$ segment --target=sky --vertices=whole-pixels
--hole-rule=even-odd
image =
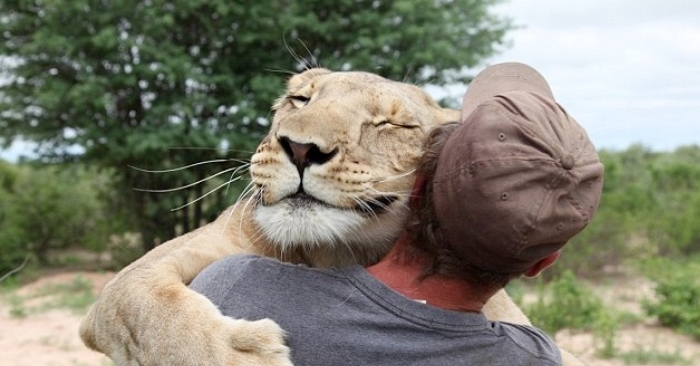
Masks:
[[[597,148],[624,150],[636,142],[657,151],[669,151],[681,145],[700,144],[700,0],[587,0],[510,0],[494,7],[494,13],[511,18],[518,27],[506,36],[511,46],[498,55],[487,60],[486,64],[510,61],[527,63],[537,69],[547,78],[557,100],[588,132]],[[12,160],[29,149],[26,144],[17,144],[8,151],[0,151],[0,157]]]
[[[513,45],[497,56],[488,60],[489,64],[507,61],[518,61],[531,65],[543,74],[550,84],[556,99],[588,132],[591,139],[598,148],[622,150],[637,142],[658,151],[668,151],[682,145],[700,144],[700,1],[692,0],[659,1],[655,0],[511,0],[497,6],[494,12],[511,18],[519,28],[506,37]]]

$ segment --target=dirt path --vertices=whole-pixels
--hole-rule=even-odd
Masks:
[[[81,315],[67,310],[54,309],[20,318],[11,316],[11,306],[6,297],[0,301],[0,366],[107,366],[113,364],[105,356],[87,349],[78,338],[78,326]],[[558,344],[576,354],[592,366],[683,365],[700,366],[700,343],[648,321],[619,330],[614,343],[619,354],[637,355],[637,360],[625,361],[621,356],[611,359],[602,359],[596,356],[594,338],[588,333],[560,332],[556,337]],[[599,292],[606,300],[631,311],[638,310],[639,299],[649,292],[648,284],[635,279],[615,282],[601,288]],[[43,278],[16,291],[21,296],[35,291],[48,283],[69,283],[79,276],[89,279],[94,285],[95,291],[102,287],[114,274],[78,273],[68,273]],[[652,358],[661,354],[673,355],[677,354],[682,357],[668,363]],[[677,360],[682,358],[686,363]]]
[[[700,366],[700,343],[674,332],[667,328],[660,327],[653,324],[637,324],[618,331],[615,341],[615,347],[618,355],[610,359],[601,358],[595,353],[596,346],[593,335],[589,333],[573,333],[566,331],[560,332],[556,338],[558,345],[568,350],[592,366],[638,366],[645,365],[649,366],[674,365]],[[628,357],[631,361],[625,361]]]
[[[109,359],[99,353],[89,350],[83,345],[78,336],[78,327],[79,317],[66,311],[60,310],[52,310],[45,313],[33,315],[23,319],[9,317],[9,307],[0,307],[0,330],[0,350],[0,365],[7,366],[67,366],[110,365]]]
[[[113,364],[106,356],[88,349],[84,346],[78,335],[78,327],[81,316],[69,310],[55,309],[28,315],[24,317],[16,317],[11,314],[12,307],[6,299],[0,302],[0,366],[105,366]],[[79,276],[86,278],[93,283],[96,291],[103,286],[114,274],[71,273],[45,277],[18,290],[16,295],[25,295],[34,292],[48,284],[69,283]]]

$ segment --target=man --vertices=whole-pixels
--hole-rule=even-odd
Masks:
[[[554,342],[537,328],[489,321],[480,311],[490,297],[519,275],[534,276],[553,263],[568,240],[586,226],[596,209],[601,193],[603,167],[584,130],[556,103],[546,82],[538,72],[524,64],[510,63],[489,67],[476,77],[465,94],[461,125],[447,125],[433,131],[427,140],[425,156],[419,167],[411,204],[413,216],[388,255],[373,266],[326,270],[314,269],[254,256],[234,256],[215,263],[197,277],[190,286],[210,298],[225,315],[252,320],[271,317],[286,331],[294,365],[561,365],[561,357]]]

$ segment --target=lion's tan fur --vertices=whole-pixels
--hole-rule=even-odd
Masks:
[[[251,176],[256,189],[250,197],[229,208],[210,224],[162,244],[121,271],[106,287],[81,323],[80,334],[86,345],[108,355],[119,365],[291,365],[281,329],[270,320],[250,322],[223,317],[206,298],[185,287],[202,269],[216,260],[235,253],[254,253],[319,267],[342,266],[357,263],[367,264],[375,261],[387,250],[405,222],[408,196],[414,178],[412,171],[421,153],[421,145],[426,132],[433,127],[459,118],[458,111],[440,108],[423,90],[411,85],[390,81],[369,73],[328,71],[323,69],[312,69],[290,78],[286,94],[275,103],[271,130],[251,158]],[[484,312],[492,319],[528,324],[528,319],[502,290],[488,302]],[[310,161],[298,168],[291,162],[289,140],[297,146],[314,146],[322,161]],[[304,196],[293,196],[304,187]],[[387,206],[377,211],[377,205]],[[575,365],[573,358],[567,365]]]

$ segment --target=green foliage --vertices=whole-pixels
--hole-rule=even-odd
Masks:
[[[579,282],[572,271],[567,270],[554,280],[547,282],[540,280],[538,287],[538,297],[533,303],[521,303],[521,307],[534,325],[553,335],[563,329],[586,330],[593,331],[596,348],[600,357],[609,358],[616,356],[616,347],[615,343],[616,335],[621,323],[621,315],[605,307],[600,299],[588,288]]]
[[[1,215],[5,217],[0,218],[0,277],[13,270],[21,266],[28,257],[29,253],[28,246],[25,238],[26,236],[22,229],[12,223],[13,219],[7,218],[10,213],[9,201],[7,197],[7,193],[0,191],[0,201],[4,204],[0,207]]]
[[[572,271],[565,271],[559,278],[550,282],[546,285],[541,284],[539,288],[539,295],[537,301],[532,304],[526,304],[523,309],[530,318],[533,324],[552,334],[564,328],[579,329],[589,329],[603,313],[604,308],[600,299],[590,290],[579,283]]]
[[[104,249],[105,239],[112,230],[120,231],[124,228],[115,225],[119,220],[112,220],[115,213],[107,208],[99,198],[104,192],[103,179],[107,177],[84,169],[76,165],[71,167],[53,167],[33,168],[29,166],[18,166],[7,169],[15,176],[12,183],[0,188],[0,197],[3,203],[0,212],[0,273],[3,274],[20,266],[27,257],[35,259],[42,265],[49,264],[49,251],[56,249],[63,249],[76,246],[96,250]]]
[[[626,150],[618,152],[603,150],[599,152],[605,167],[604,189],[599,208],[590,225],[572,240],[563,250],[559,261],[544,273],[548,278],[557,276],[567,269],[573,270],[578,276],[593,277],[606,275],[607,270],[628,262],[632,262],[662,256],[673,258],[683,258],[688,255],[700,251],[700,226],[696,223],[700,214],[700,146],[685,146],[671,152],[654,152],[640,145],[635,145]]]
[[[572,271],[579,276],[587,278],[594,278],[602,275],[601,270],[607,266],[620,263],[629,255],[630,251],[628,244],[633,231],[632,224],[628,222],[629,216],[626,212],[617,210],[607,205],[604,197],[596,215],[588,227],[572,239],[562,250],[562,254],[555,264],[544,271],[543,276],[548,279],[559,277],[566,271]]]
[[[651,167],[650,171],[655,184],[656,200],[659,204],[657,218],[650,223],[650,235],[664,244],[659,247],[660,254],[665,255],[683,256],[700,251],[700,227],[697,223],[697,219],[700,215],[700,160],[685,160],[683,154],[679,153],[672,156],[664,156],[664,159],[660,159]],[[688,148],[680,151],[689,152]]]
[[[603,358],[614,358],[617,354],[616,343],[615,343],[617,332],[620,326],[619,320],[614,313],[606,309],[600,309],[597,316],[592,324],[595,345],[598,355]]]
[[[144,253],[141,249],[141,239],[140,235],[133,233],[122,233],[124,234],[110,236],[109,241],[107,245],[106,250],[110,257],[110,269],[118,270],[128,265],[143,255]]]
[[[0,277],[11,271],[21,266],[29,254],[27,233],[21,228],[18,222],[17,214],[18,208],[15,204],[14,191],[19,174],[19,170],[13,165],[0,161],[0,180],[2,180],[0,188]]]
[[[650,278],[656,282],[655,294],[657,299],[644,301],[643,305],[646,312],[651,316],[657,317],[660,323],[671,328],[700,340],[700,280],[697,275],[700,271],[700,258],[683,261],[672,260],[665,258],[658,258],[647,261],[643,266],[644,270]]]
[[[105,1],[92,0],[58,1],[6,0],[0,3],[0,48],[2,75],[8,80],[0,86],[0,143],[7,143],[19,137],[41,143],[41,161],[69,162],[76,159],[115,170],[115,183],[124,195],[119,202],[134,215],[146,247],[213,219],[233,198],[220,192],[173,213],[168,211],[202,196],[210,187],[178,191],[165,196],[131,189],[138,188],[157,190],[183,186],[224,170],[220,164],[201,165],[172,174],[143,174],[127,167],[163,170],[223,157],[221,150],[227,149],[226,157],[246,160],[268,126],[269,107],[283,89],[285,75],[315,64],[338,70],[368,70],[396,80],[439,83],[464,79],[461,69],[474,66],[497,51],[512,24],[489,11],[498,0],[391,0],[257,1],[191,0],[185,1],[141,0]],[[224,167],[237,167],[239,163],[231,159]]]
[[[638,346],[636,349],[618,354],[618,357],[624,361],[628,365],[680,365],[682,366],[686,365],[690,366],[692,361],[687,359],[677,350],[673,352],[662,351],[647,347]]]

